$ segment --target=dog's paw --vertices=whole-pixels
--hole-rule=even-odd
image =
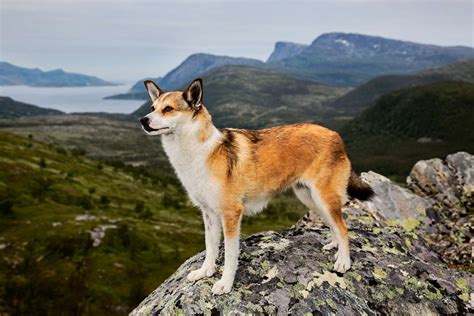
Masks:
[[[221,279],[215,283],[212,288],[212,293],[215,295],[220,295],[225,294],[230,292],[233,284],[231,283],[233,282],[228,282],[225,280]]]
[[[340,253],[340,251],[339,250],[336,254],[336,261],[334,265],[334,270],[341,273],[345,273],[346,271],[350,269],[351,265],[351,260],[349,255],[347,254]]]
[[[337,241],[333,241],[329,243],[324,246],[323,245],[323,250],[330,250],[334,248],[337,248],[338,244]]]
[[[190,272],[187,277],[188,281],[196,281],[205,277],[209,277],[213,275],[215,271],[215,267],[213,266],[205,266],[203,265],[202,267],[196,270]]]

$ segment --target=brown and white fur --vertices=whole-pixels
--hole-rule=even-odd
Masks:
[[[224,233],[225,262],[222,278],[211,288],[214,294],[228,293],[232,287],[238,264],[240,223],[244,214],[255,214],[264,209],[273,194],[292,186],[297,197],[311,210],[316,211],[331,229],[331,240],[323,249],[337,248],[334,270],[343,273],[351,267],[347,229],[340,210],[349,196],[367,200],[373,192],[369,186],[360,180],[353,171],[340,136],[335,132],[320,126],[311,124],[299,124],[275,127],[254,131],[239,129],[218,129],[212,124],[211,116],[202,103],[203,94],[202,79],[195,79],[184,92],[162,92],[153,81],[144,81],[152,102],[152,111],[140,120],[143,128],[148,135],[161,135],[164,149],[169,159],[192,202],[202,210],[205,232],[206,255],[202,267],[188,274],[188,280],[193,281],[214,275],[222,228]]]

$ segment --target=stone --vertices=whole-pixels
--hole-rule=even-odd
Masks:
[[[189,259],[134,310],[130,315],[196,315],[234,315],[249,314],[294,315],[315,314],[356,315],[400,314],[408,315],[449,314],[474,314],[474,277],[472,273],[473,225],[472,199],[474,172],[472,155],[462,152],[447,156],[446,160],[434,159],[417,162],[407,180],[408,188],[404,188],[381,175],[372,172],[364,173],[361,177],[370,184],[376,193],[370,202],[352,200],[342,209],[349,229],[352,268],[343,275],[332,271],[335,250],[327,251],[321,248],[329,239],[329,230],[314,213],[309,212],[292,227],[282,232],[262,232],[243,239],[236,279],[231,293],[220,296],[211,295],[211,287],[221,277],[223,265],[223,249],[220,253],[216,275],[193,282],[186,281],[187,274],[201,265],[204,259],[204,251]]]

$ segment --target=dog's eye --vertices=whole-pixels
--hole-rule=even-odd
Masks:
[[[155,109],[155,107],[153,106],[151,106],[151,110],[154,111]]]
[[[166,106],[163,110],[163,112],[170,112],[174,109],[170,106]]]

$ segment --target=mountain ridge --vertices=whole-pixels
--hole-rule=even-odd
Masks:
[[[38,68],[28,68],[17,66],[8,62],[0,61],[0,86],[5,85],[23,85],[39,87],[74,87],[97,86],[104,86],[115,85],[115,83],[109,82],[94,76],[87,75],[76,73],[66,72],[61,69],[56,69],[48,71],[44,71]]]
[[[65,113],[61,111],[53,109],[45,108],[21,102],[15,100],[10,97],[0,96],[0,118],[14,118],[27,116],[50,115],[60,115]]]
[[[272,64],[282,71],[287,71],[296,74],[308,79],[315,80],[335,85],[358,85],[378,76],[386,74],[400,74],[420,71],[424,69],[444,65],[464,59],[474,58],[474,48],[465,46],[442,46],[418,43],[362,34],[333,32],[320,35],[305,49],[299,54],[281,60]]]

